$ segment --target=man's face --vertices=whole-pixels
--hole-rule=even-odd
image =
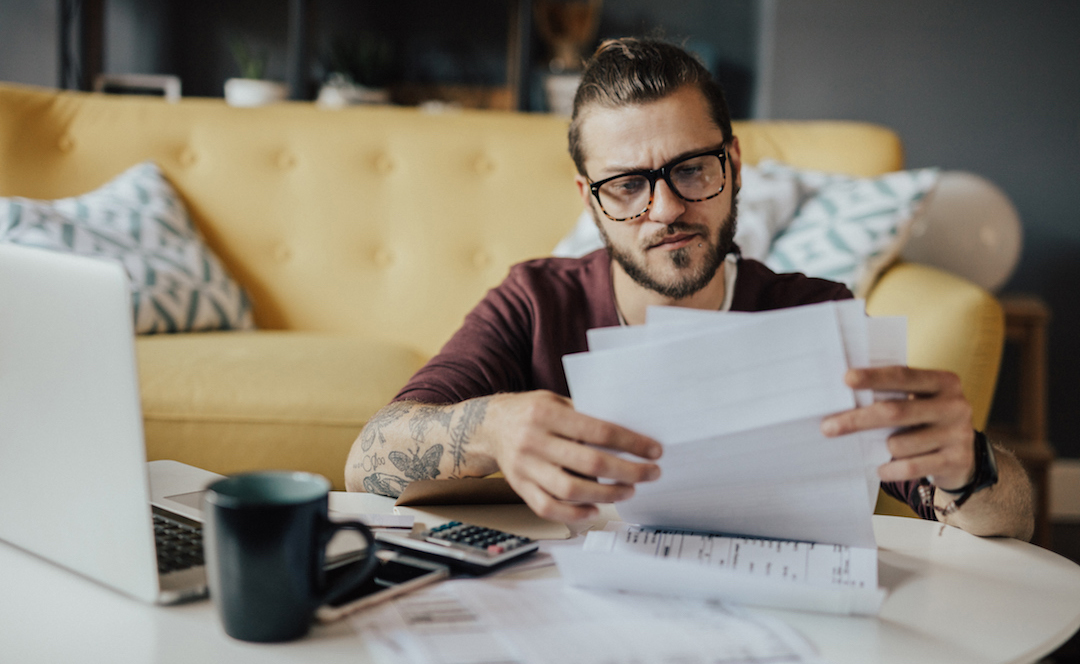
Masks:
[[[582,131],[587,179],[579,175],[576,179],[583,200],[592,212],[613,260],[638,284],[673,300],[689,297],[709,284],[732,247],[735,225],[734,195],[738,191],[740,158],[737,138],[729,146],[724,190],[719,196],[699,202],[690,202],[680,199],[662,178],[657,180],[651,205],[646,213],[634,219],[618,222],[610,220],[599,208],[589,189],[589,183],[631,171],[656,169],[678,158],[720,147],[724,138],[722,132],[711,119],[705,99],[695,87],[685,87],[658,101],[613,109],[594,107],[586,110]]]

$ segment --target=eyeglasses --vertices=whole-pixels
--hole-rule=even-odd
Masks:
[[[590,189],[605,215],[613,221],[627,221],[644,215],[649,209],[653,201],[656,182],[661,177],[678,197],[687,202],[699,202],[713,198],[723,192],[726,182],[726,148],[722,146],[718,149],[695,154],[672,161],[658,169],[636,171],[622,174],[596,182],[590,183]]]

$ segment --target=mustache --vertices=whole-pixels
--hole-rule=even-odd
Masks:
[[[659,243],[667,236],[683,233],[690,234],[696,233],[708,238],[708,229],[705,225],[679,221],[672,223],[662,230],[647,239],[645,246],[649,247]]]

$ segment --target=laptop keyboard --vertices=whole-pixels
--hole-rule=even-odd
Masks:
[[[153,516],[159,573],[166,573],[204,565],[202,532],[200,527],[191,526],[155,513]]]

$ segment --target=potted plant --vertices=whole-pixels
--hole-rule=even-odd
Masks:
[[[234,38],[230,43],[230,48],[240,71],[240,77],[227,79],[224,88],[226,102],[230,105],[242,107],[255,107],[283,100],[287,95],[287,88],[282,82],[264,80],[267,57],[265,50],[257,49],[241,38]]]

